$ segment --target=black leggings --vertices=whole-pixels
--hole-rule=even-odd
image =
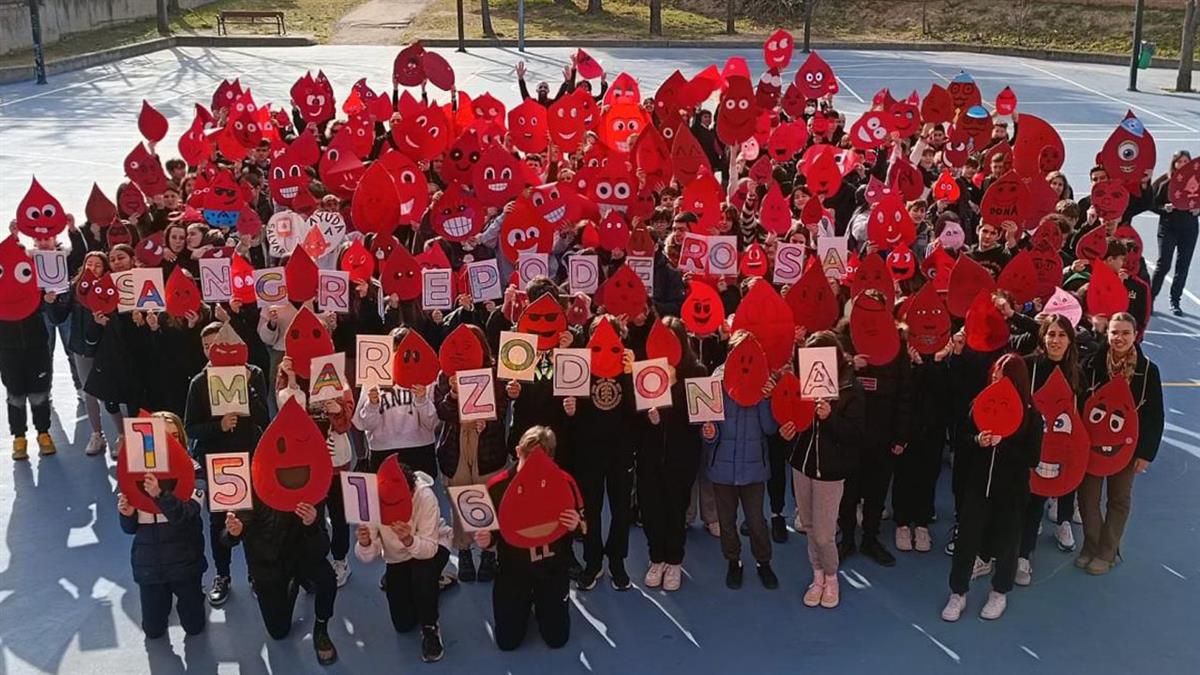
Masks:
[[[346,521],[345,515],[341,481],[339,473],[335,471],[326,501],[328,515],[330,523],[330,551],[333,559],[340,561],[345,560],[350,548],[350,528]]]
[[[942,455],[946,442],[944,427],[936,427],[913,439],[902,454],[896,458],[892,488],[893,520],[897,526],[927,527],[932,522],[935,510],[936,485],[941,469]]]
[[[989,550],[994,554],[995,568],[992,578],[992,589],[1000,593],[1006,593],[1013,589],[1023,516],[1028,495],[1017,495],[988,498],[978,491],[968,490],[963,493],[958,523],[958,536],[954,553],[949,583],[952,593],[965,594],[969,588],[970,580],[976,556],[988,558],[984,551]]]
[[[561,648],[568,641],[570,632],[569,595],[569,580],[565,566],[551,571],[540,570],[536,572],[507,570],[502,566],[493,584],[493,614],[496,645],[503,651],[515,650],[523,641],[528,628],[530,611],[535,616],[542,639],[550,648]]]
[[[785,441],[777,433],[768,436],[768,455],[770,472],[767,487],[770,509],[772,516],[777,516],[782,514],[785,508],[786,492],[791,474],[791,469],[787,462],[794,444]]]
[[[1152,297],[1156,298],[1159,293],[1167,275],[1171,271],[1173,259],[1177,256],[1174,276],[1170,288],[1170,300],[1172,304],[1179,305],[1187,279],[1192,256],[1197,242],[1198,229],[1194,221],[1190,226],[1176,227],[1160,223],[1158,233],[1159,255],[1152,279],[1151,288]]]
[[[254,579],[254,587],[265,628],[273,639],[283,639],[290,631],[293,611],[300,584],[304,583],[306,588],[311,588],[315,595],[315,616],[318,621],[326,621],[332,617],[337,594],[336,577],[327,559],[308,556],[291,559],[288,569],[273,564],[265,569],[250,569]]]
[[[411,559],[400,563],[389,563],[386,567],[386,591],[391,619],[396,631],[402,633],[410,631],[416,626],[437,626],[439,619],[438,599],[440,574],[449,558],[449,549],[440,546],[434,557],[426,560]]]
[[[191,579],[158,584],[139,584],[139,590],[142,618],[142,626],[147,638],[158,638],[166,633],[173,601],[182,627],[188,635],[196,635],[204,629],[206,621],[206,611],[201,583],[201,576]]]
[[[576,476],[584,501],[587,530],[583,537],[585,566],[598,570],[605,555],[611,561],[621,562],[628,556],[629,529],[632,523],[633,453],[593,447],[583,451],[589,456],[582,458]],[[607,539],[603,537],[602,518],[604,499],[607,493],[610,514],[610,521]]]
[[[857,505],[860,499],[863,503],[862,532],[864,538],[875,538],[879,536],[882,513],[895,462],[895,456],[891,452],[890,447],[877,446],[864,449],[862,460],[856,472],[845,480],[844,489],[839,511],[839,526],[842,533],[843,541],[852,541],[857,527]]]
[[[649,549],[649,559],[653,563],[681,564],[683,560],[687,527],[686,516],[691,495],[691,488],[696,476],[699,460],[699,453],[691,453],[691,457],[679,456],[685,453],[669,453],[665,459],[642,457],[637,464],[637,493],[644,531]]]
[[[1036,547],[1038,529],[1048,498],[1035,495],[1031,495],[1025,508],[1022,523],[1022,530],[1019,551],[1019,557],[1029,559]],[[1076,493],[1072,492],[1057,498],[1057,524],[1071,521],[1074,513],[1074,497]]]

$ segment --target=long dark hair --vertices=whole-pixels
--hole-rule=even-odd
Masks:
[[[1011,352],[1003,355],[993,364],[991,371],[992,379],[998,373],[1012,381],[1022,400],[1023,405],[1027,408],[1033,406],[1029,373],[1024,361],[1020,356]]]
[[[1039,326],[1037,354],[1049,360],[1048,352],[1045,348],[1045,339],[1050,329],[1056,327],[1065,332],[1069,339],[1069,344],[1061,361],[1057,364],[1062,370],[1073,391],[1079,392],[1080,372],[1076,330],[1067,318],[1058,314],[1050,314],[1043,318]]]

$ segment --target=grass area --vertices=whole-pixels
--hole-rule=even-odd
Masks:
[[[821,0],[814,17],[813,34],[815,40],[915,41],[920,40],[1120,53],[1130,50],[1132,9],[1114,0],[1093,0],[1082,2],[1052,2],[1025,0]],[[649,12],[647,0],[604,0],[604,12],[594,16],[585,15],[586,0],[526,0],[526,39],[616,39],[649,40]],[[725,40],[725,0],[665,0],[663,12],[664,38],[687,40]],[[780,0],[738,0],[737,40],[764,36],[780,24],[798,34],[802,26],[797,18],[771,16],[771,10],[786,4]],[[1178,57],[1183,10],[1156,8],[1166,3],[1152,1],[1144,16],[1144,39],[1157,43],[1158,56]],[[409,38],[456,38],[455,0],[433,0],[406,31]],[[491,7],[492,22],[499,38],[516,38],[516,0],[493,0]],[[468,38],[483,38],[479,1],[467,2],[466,33]]]
[[[284,11],[288,33],[311,36],[321,42],[327,41],[338,19],[365,0],[219,0],[210,4],[171,16],[171,29],[175,34],[216,35],[217,15],[222,10],[246,9]],[[156,19],[150,19],[71,35],[45,48],[47,61],[74,55],[121,46],[158,37]],[[0,56],[0,67],[32,64],[32,50],[26,49]],[[275,34],[274,23],[254,26],[247,24],[236,24],[230,29],[234,35],[255,34]]]

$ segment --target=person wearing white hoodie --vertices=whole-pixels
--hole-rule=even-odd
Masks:
[[[438,470],[435,451],[435,431],[438,421],[435,404],[427,386],[419,385],[411,388],[381,388],[373,386],[360,398],[353,420],[354,426],[364,432],[369,450],[370,469],[375,472],[390,455],[396,454],[402,463],[428,475],[437,475]]]
[[[386,564],[386,591],[392,623],[398,633],[407,633],[419,624],[422,632],[422,657],[425,662],[437,662],[445,654],[438,622],[439,577],[449,558],[452,531],[443,518],[430,475],[404,467],[404,472],[413,495],[413,515],[409,522],[398,521],[381,526],[360,525],[357,530],[356,556],[366,564],[382,556]]]

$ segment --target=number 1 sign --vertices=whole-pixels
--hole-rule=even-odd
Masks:
[[[130,473],[165,473],[170,471],[168,460],[169,455],[166,437],[167,432],[164,419],[156,417],[126,417],[123,422],[124,437],[127,448],[126,454]]]
[[[236,452],[234,453],[214,453],[206,456],[208,482],[209,508],[210,512],[234,511],[252,509],[251,474],[249,452]]]
[[[356,472],[342,472],[340,476],[345,517],[347,523],[354,524],[381,524],[377,474]]]

